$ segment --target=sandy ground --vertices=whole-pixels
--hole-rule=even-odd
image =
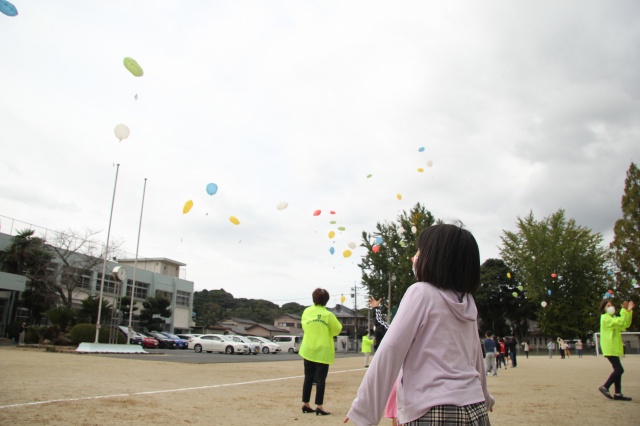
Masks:
[[[324,406],[334,414],[324,417],[301,413],[302,361],[286,361],[228,364],[183,364],[163,362],[161,355],[151,361],[117,359],[85,354],[45,352],[41,350],[0,346],[0,425],[60,424],[87,425],[203,424],[214,425],[270,424],[341,425],[365,372],[362,358],[341,358],[330,368]],[[493,425],[567,425],[640,424],[640,356],[624,357],[623,393],[636,398],[631,402],[612,401],[603,397],[597,390],[612,370],[606,359],[589,356],[562,360],[558,357],[533,356],[528,359],[520,358],[518,368],[499,371],[499,377],[489,377],[489,388],[497,401],[494,411],[490,416]],[[380,424],[390,425],[390,421],[384,418]]]

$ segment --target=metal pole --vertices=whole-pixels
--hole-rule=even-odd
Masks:
[[[391,285],[392,279],[391,281],[391,276],[389,276],[388,289],[388,308],[387,323],[390,324],[391,320]]]
[[[134,265],[131,294],[130,299],[129,315],[128,328],[128,339],[127,344],[130,344],[131,338],[133,332],[132,327],[132,315],[134,304],[134,300],[136,280],[136,276],[138,256],[143,212],[146,189],[147,178],[145,178],[144,182],[142,200],[137,241],[136,251]]]
[[[95,344],[99,343],[99,337],[100,321],[102,306],[104,283],[106,272],[107,258],[108,254],[110,234],[112,221],[114,202],[116,193],[117,183],[119,168],[120,164],[117,164],[116,174],[112,199],[110,216],[104,258],[102,273],[99,296],[98,316],[96,323]]]

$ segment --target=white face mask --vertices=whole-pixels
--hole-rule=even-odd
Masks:
[[[616,311],[615,307],[611,306],[610,306],[606,308],[606,312],[611,315],[614,315]]]

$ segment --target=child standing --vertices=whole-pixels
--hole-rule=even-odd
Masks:
[[[365,368],[369,366],[369,362],[372,349],[372,344],[373,346],[374,341],[372,337],[373,333],[373,330],[370,330],[368,335],[363,336],[362,341],[362,353],[364,353],[365,357]]]
[[[397,395],[398,423],[413,426],[419,424],[450,424],[489,425],[488,411],[492,411],[495,399],[488,393],[480,341],[477,336],[477,311],[472,294],[476,292],[480,284],[480,262],[478,246],[472,234],[456,225],[440,224],[425,229],[417,240],[418,250],[414,262],[417,282],[407,289],[396,315],[366,374],[344,422],[351,420],[358,425],[379,424],[394,384],[397,379]]]

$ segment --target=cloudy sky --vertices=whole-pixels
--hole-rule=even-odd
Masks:
[[[502,230],[514,230],[516,219],[531,212],[540,219],[562,208],[570,218],[611,240],[628,166],[640,158],[640,3],[636,1],[460,1],[456,2],[302,1],[46,1],[11,0],[20,14],[15,17],[0,15],[0,32],[3,36],[0,106],[0,228],[5,233],[31,224],[57,231],[95,229],[105,242],[117,167],[120,163],[111,234],[131,255],[135,252],[144,178],[147,182],[140,247],[142,257],[166,257],[188,264],[181,276],[194,282],[195,290],[223,288],[235,296],[308,304],[314,287],[327,287],[335,303],[361,280],[358,263],[365,250],[358,247],[348,259],[341,255],[351,241],[360,244],[362,231],[373,231],[376,223],[394,219],[420,201],[439,219],[460,219],[478,238],[482,260],[498,256]],[[145,73],[137,79],[122,66],[124,57],[135,58]],[[113,129],[120,122],[130,127],[131,135],[119,143]],[[209,182],[220,188],[212,197],[204,191]],[[194,201],[190,213],[181,212],[187,200]],[[289,204],[283,211],[275,208],[281,201]]]

